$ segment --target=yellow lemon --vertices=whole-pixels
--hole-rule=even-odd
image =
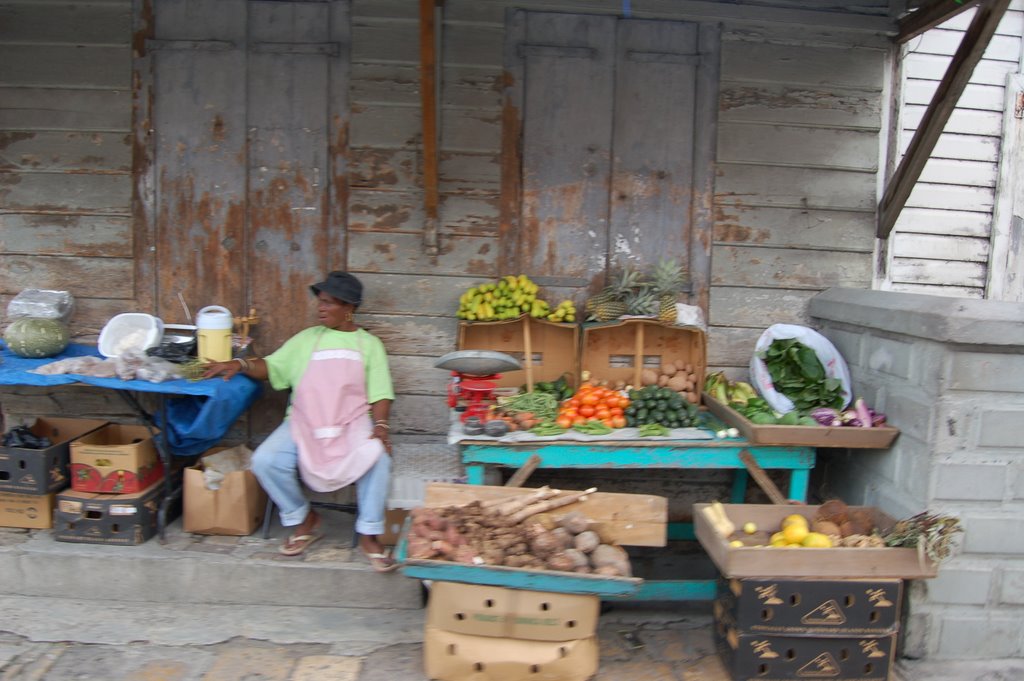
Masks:
[[[773,534],[770,538],[770,546],[777,547],[786,546],[788,543],[785,538],[781,531]]]
[[[785,526],[781,532],[788,544],[800,544],[808,536],[809,532],[807,526],[796,523],[790,523],[789,525]]]
[[[749,535],[753,534],[757,531],[757,527],[755,523],[751,522],[746,522],[742,528],[744,532]]]
[[[745,546],[743,542],[739,540],[734,540],[729,543],[730,548],[731,547],[737,548]]]
[[[828,536],[817,532],[809,532],[801,542],[804,547],[817,548],[832,548],[832,541]]]
[[[791,514],[784,518],[781,523],[781,528],[784,528],[791,524],[799,524],[806,528],[809,528],[809,521],[804,516],[797,514]]]

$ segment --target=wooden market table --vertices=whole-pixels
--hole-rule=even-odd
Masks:
[[[741,455],[748,451],[763,469],[790,471],[788,498],[798,501],[806,501],[810,470],[815,466],[816,450],[811,446],[755,445],[738,438],[706,440],[658,440],[650,442],[631,440],[605,441],[562,441],[554,440],[509,442],[469,438],[456,441],[466,471],[468,484],[483,484],[487,466],[520,468],[533,453],[540,457],[539,469],[643,470],[728,469],[734,471],[730,503],[743,503],[749,476]],[[715,598],[715,580],[681,579],[677,580],[647,580],[628,600],[711,600]],[[668,539],[694,539],[692,523],[669,523]]]

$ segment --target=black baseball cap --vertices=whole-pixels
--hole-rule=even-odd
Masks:
[[[360,305],[362,301],[362,293],[363,287],[360,281],[352,274],[341,271],[332,271],[327,276],[325,280],[310,287],[314,295],[323,292],[341,301],[355,305]]]

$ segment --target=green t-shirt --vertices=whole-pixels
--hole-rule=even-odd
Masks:
[[[358,350],[362,352],[366,381],[367,398],[369,403],[385,399],[394,399],[394,395],[385,348],[379,339],[364,329],[348,332],[337,331],[323,326],[318,326],[303,330],[286,341],[280,348],[264,358],[268,369],[269,381],[274,389],[281,390],[296,387],[305,371],[314,349],[339,349]]]

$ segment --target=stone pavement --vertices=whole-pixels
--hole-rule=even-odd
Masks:
[[[397,573],[378,575],[351,552],[351,523],[347,514],[330,514],[327,537],[302,558],[284,558],[275,553],[283,534],[276,526],[272,537],[204,537],[182,533],[178,522],[171,525],[165,544],[152,540],[139,547],[112,547],[54,542],[47,531],[0,530],[0,681],[427,681],[423,671],[423,592],[418,583]],[[595,681],[725,681],[729,679],[714,647],[710,603],[608,603],[599,621],[600,662]],[[900,661],[891,681],[1024,681],[1024,661],[915,662]]]

